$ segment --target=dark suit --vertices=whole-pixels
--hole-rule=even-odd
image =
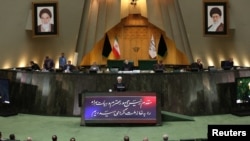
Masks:
[[[203,69],[203,64],[195,62],[191,64],[191,69],[197,69],[198,71],[202,71]]]
[[[124,63],[121,70],[126,71],[134,70],[133,69],[134,67],[132,63],[130,61],[128,64]]]
[[[154,66],[154,70],[165,70],[165,65],[163,64],[155,64]]]
[[[77,68],[73,65],[71,64],[67,64],[65,65],[63,70],[66,71],[67,70],[71,72],[75,70]]]
[[[53,71],[54,67],[54,61],[51,59],[45,59],[44,64],[43,63],[44,69],[45,69],[49,71]]]
[[[114,90],[117,91],[126,91],[126,85],[123,83],[115,83],[114,86]]]
[[[222,63],[222,68],[225,70],[229,70],[233,68],[234,64],[234,62],[232,61],[224,61],[223,65]]]
[[[31,68],[33,71],[38,70],[40,70],[40,68],[38,64],[34,63],[31,65]]]

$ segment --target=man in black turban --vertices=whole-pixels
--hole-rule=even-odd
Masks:
[[[224,30],[224,25],[221,18],[222,14],[221,10],[217,7],[215,7],[211,9],[210,12],[210,17],[212,18],[213,22],[213,24],[208,27],[208,31],[211,32],[223,32]]]

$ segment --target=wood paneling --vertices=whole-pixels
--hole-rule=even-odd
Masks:
[[[99,74],[77,73],[59,73],[51,72],[47,73],[41,72],[31,72],[7,70],[0,70],[0,74],[1,78],[8,78],[10,81],[10,100],[14,107],[21,113],[66,116],[80,115],[79,99],[79,94],[86,92],[108,92],[109,89],[113,88],[113,85],[116,81],[117,76],[122,76],[124,83],[128,84],[127,92],[144,92],[146,91],[155,92],[161,96],[161,105],[162,111],[174,112],[180,114],[197,116],[199,115],[228,114],[235,104],[234,101],[236,102],[234,82],[236,77],[245,77],[250,75],[250,70],[234,70],[210,72],[202,72],[152,73],[130,74],[103,73]]]
[[[147,18],[145,18],[140,15],[134,14],[127,17],[121,20],[121,22],[114,27],[109,31],[107,32],[110,40],[111,46],[113,46],[115,37],[117,37],[119,44],[121,55],[121,59],[126,59],[133,60],[136,67],[138,64],[138,60],[146,59],[151,59],[148,52],[151,38],[152,34],[154,36],[155,44],[157,50],[160,37],[161,34],[163,34],[165,38],[165,41],[167,45],[167,54],[163,58],[159,56],[155,59],[162,60],[166,64],[188,64],[187,57],[176,48],[174,41],[170,40],[163,31],[148,22]],[[101,65],[106,65],[108,59],[114,59],[112,52],[110,54],[108,58],[104,58],[101,53],[102,51],[104,40],[105,35],[102,40],[97,43],[93,48],[93,49],[90,53],[83,57],[81,65],[91,65],[94,61]]]

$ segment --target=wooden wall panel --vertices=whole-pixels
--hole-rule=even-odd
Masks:
[[[158,49],[158,45],[161,34],[165,35],[165,41],[167,45],[168,52],[166,56],[162,57],[159,56],[155,59],[162,60],[166,64],[187,64],[188,62],[187,57],[175,47],[175,42],[166,37],[164,32],[150,23],[149,23],[147,19],[139,15],[129,15],[129,16],[121,20],[122,21],[109,31],[107,32],[110,40],[111,46],[113,46],[115,38],[117,38],[119,44],[121,55],[121,59],[127,59],[133,61],[136,66],[138,65],[138,60],[143,60],[151,59],[148,52],[151,38],[153,34],[156,47],[156,51]],[[103,39],[95,45],[90,53],[83,57],[81,65],[91,65],[94,61],[101,65],[106,65],[108,59],[115,59],[112,52],[110,54],[108,58],[102,57],[102,50],[104,42],[104,35]]]

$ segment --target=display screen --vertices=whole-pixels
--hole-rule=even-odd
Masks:
[[[105,93],[107,94],[100,93],[98,96],[96,93],[92,94],[87,93],[84,97],[84,102],[82,107],[83,109],[83,114],[82,116],[86,124],[91,123],[157,123],[158,112],[157,109],[157,98],[156,93],[140,93],[119,92],[117,93],[114,92],[110,93]]]
[[[119,68],[119,69],[123,66],[124,60],[107,60],[107,64],[108,68]]]
[[[235,79],[236,85],[236,103],[249,103],[250,101],[249,102],[250,98],[250,77],[240,77]]]
[[[140,70],[153,70],[154,69],[154,65],[157,64],[157,60],[138,60],[138,65]]]
[[[10,103],[9,96],[9,80],[8,79],[4,79],[0,78],[0,101],[3,103]]]

